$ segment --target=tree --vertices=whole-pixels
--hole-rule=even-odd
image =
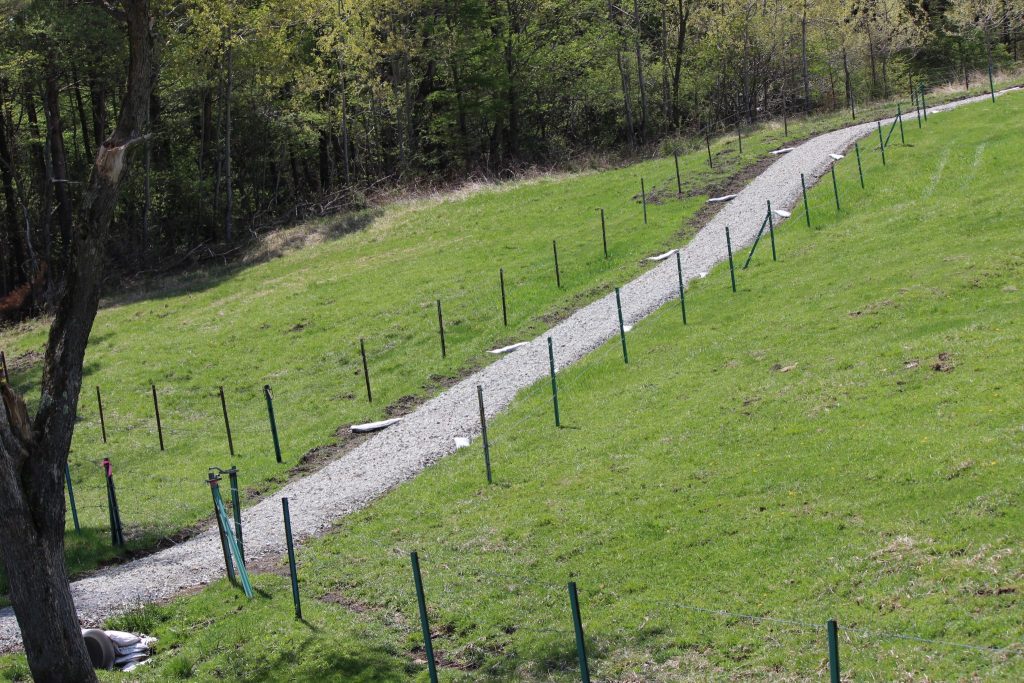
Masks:
[[[105,0],[97,0],[106,10],[126,23],[129,54],[127,82],[116,126],[97,151],[86,190],[74,221],[65,273],[59,288],[45,355],[40,398],[36,414],[30,418],[25,402],[8,384],[0,385],[3,406],[0,410],[0,546],[13,604],[32,675],[39,683],[95,680],[69,587],[64,560],[64,475],[77,409],[85,350],[98,306],[109,230],[132,147],[146,138],[142,135],[155,78],[154,44],[149,0],[121,0],[119,7]]]

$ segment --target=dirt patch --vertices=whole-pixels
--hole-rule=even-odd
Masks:
[[[9,373],[24,373],[29,371],[42,362],[44,358],[43,353],[33,350],[15,357],[5,356],[7,366]]]
[[[404,395],[386,407],[385,413],[389,418],[403,416],[412,412],[422,400],[413,395]],[[432,376],[431,379],[433,381],[436,376]]]
[[[934,371],[941,372],[950,372],[955,368],[955,364],[950,353],[945,352],[938,353],[937,361],[931,366]]]
[[[693,197],[707,195],[712,197],[738,193],[779,158],[769,155],[740,170],[723,181],[691,192],[689,196]],[[685,238],[693,236],[702,226],[711,221],[728,202],[718,202],[714,203],[705,203],[689,220],[685,222],[682,229],[676,233],[676,238]],[[800,141],[790,141],[787,145],[797,146]]]

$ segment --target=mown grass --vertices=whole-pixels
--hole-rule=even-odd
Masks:
[[[778,230],[779,263],[762,250],[733,295],[721,266],[688,290],[689,325],[683,327],[677,303],[668,305],[629,333],[630,365],[625,365],[616,339],[559,376],[563,429],[552,426],[548,384],[540,381],[490,426],[495,485],[484,482],[479,442],[440,462],[301,551],[300,565],[306,622],[293,620],[286,578],[260,576],[261,596],[249,603],[222,581],[198,595],[130,617],[160,637],[163,651],[142,677],[255,680],[425,680],[408,553],[419,550],[443,680],[574,680],[575,653],[565,583],[578,582],[593,671],[597,680],[817,680],[826,676],[824,621],[839,619],[844,680],[1019,680],[1024,672],[1021,647],[1021,459],[1024,393],[1015,378],[1020,353],[1024,207],[1013,199],[1024,184],[1018,149],[1024,132],[1024,95],[936,115],[923,131],[908,130],[908,145],[892,144],[885,168],[871,143],[863,145],[867,190],[859,188],[855,161],[849,157],[837,165],[844,210],[837,215],[829,183],[811,190],[812,229],[798,213]],[[999,652],[958,648],[951,643],[1009,649]],[[894,632],[941,642],[893,639]]]
[[[110,301],[99,314],[86,360],[86,375],[70,465],[84,534],[68,533],[68,565],[74,574],[152,546],[208,518],[210,503],[204,480],[208,466],[238,464],[249,502],[315,465],[298,462],[309,450],[334,443],[337,427],[378,418],[436,392],[455,377],[488,361],[485,349],[533,335],[561,315],[643,270],[642,257],[677,243],[708,191],[784,142],[841,124],[841,114],[791,122],[787,139],[776,122],[746,133],[743,156],[730,136],[713,142],[715,169],[708,169],[702,148],[680,157],[684,191],[677,197],[673,160],[665,157],[617,170],[519,184],[448,201],[422,200],[309,226],[327,241],[255,265],[194,272],[148,290]],[[40,353],[46,338],[43,323],[0,332],[0,341],[15,369],[12,383],[34,401],[40,370],[25,354]],[[108,547],[104,484],[99,464],[102,457],[112,457],[129,545],[123,552]],[[285,456],[284,465],[275,464],[261,386],[272,384]],[[366,338],[374,393],[374,404],[365,401],[358,348],[358,338]],[[230,459],[216,391],[225,385],[237,457]],[[158,386],[167,451],[158,450],[149,383]],[[448,357],[439,358],[435,299],[444,301]],[[502,327],[497,275],[504,267],[509,295],[510,325]],[[102,387],[109,443],[101,443],[94,387]],[[642,224],[638,178],[645,177],[651,195],[648,224]],[[603,259],[597,207],[606,208],[610,259]],[[563,288],[555,288],[550,240],[557,238]]]

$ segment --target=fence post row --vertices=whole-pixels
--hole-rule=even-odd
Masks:
[[[570,606],[572,615],[580,674],[582,683],[590,683],[590,677],[584,635],[581,618],[578,597],[576,582],[568,582],[568,589],[570,600]]]
[[[270,385],[264,385],[264,393],[267,405],[268,413],[276,459],[278,463],[282,463],[282,457],[276,420],[273,402],[273,397]]]
[[[282,497],[283,516],[290,573],[293,601],[296,618],[302,620],[302,615],[301,604],[298,583],[297,570],[290,516],[289,501],[288,497]]]
[[[437,683],[438,679],[436,665],[433,652],[432,642],[419,562],[417,552],[413,551],[410,555],[417,598],[418,608],[423,636],[425,653],[427,661],[429,674],[431,683]]]
[[[492,484],[492,479],[487,426],[485,411],[482,385],[477,385],[477,390],[481,427],[486,476],[488,484]]]

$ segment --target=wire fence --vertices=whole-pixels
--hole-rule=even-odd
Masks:
[[[209,516],[210,501],[204,496],[184,497],[174,495],[183,482],[202,479],[211,461],[251,457],[251,462],[274,463],[276,440],[281,439],[286,453],[295,453],[288,426],[300,423],[306,410],[257,385],[200,388],[169,382],[147,386],[98,387],[94,403],[83,395],[82,422],[77,426],[69,481],[75,488],[74,515],[97,527],[112,516],[109,488],[96,482],[108,482],[103,455],[113,448],[136,456],[114,464],[118,507],[129,522],[125,528],[129,538],[146,538],[154,532],[173,535],[178,528],[139,520],[156,519],[169,504],[185,511],[185,516],[200,520]],[[416,303],[425,320],[422,328],[411,332],[395,321],[373,338],[369,353],[371,378],[376,367],[387,364],[387,354],[413,335],[446,337],[449,343],[458,344],[468,312],[487,311],[488,327],[488,339],[500,339],[503,329],[496,282],[487,288],[475,286],[467,279],[448,288],[442,301],[449,317],[448,327],[433,329],[432,310]],[[489,457],[498,472],[502,461],[515,457],[517,432],[542,420],[573,422],[573,395],[587,390],[606,368],[606,364],[595,362],[579,366],[570,374],[555,373],[560,414],[557,418],[543,400],[528,401],[512,422],[504,420],[488,434]],[[366,377],[358,354],[331,350],[312,360],[301,370],[317,380],[303,393],[318,396],[323,400],[360,394]],[[554,262],[539,259],[505,275],[507,288],[514,292],[520,282],[575,277],[571,264],[585,263],[588,269],[602,266],[604,260],[592,232],[590,238],[563,242],[559,255],[564,272],[556,272]],[[475,568],[472,576],[454,574],[457,579],[499,581],[506,586],[525,586],[540,590],[539,604],[551,608],[551,618],[529,627],[536,632],[564,637],[574,634],[554,608],[565,601],[559,595],[567,587]],[[854,638],[870,641],[902,641],[935,648],[952,648],[986,655],[1014,657],[1021,651],[1015,647],[993,647],[845,625],[842,632],[850,645]],[[662,606],[711,617],[791,628],[819,637],[827,627],[822,623],[673,602]],[[430,567],[426,587],[454,602],[460,600],[468,591],[445,573],[444,582],[431,586],[431,580],[443,574]],[[182,458],[178,472],[153,472],[148,462],[163,455]],[[612,642],[631,639],[632,630],[615,627],[599,636]],[[545,381],[525,391],[539,399],[546,392]],[[272,476],[283,469],[271,463],[262,471]],[[654,181],[653,189],[674,181],[669,177]],[[129,485],[135,478],[146,482],[145,487]],[[799,209],[793,212],[793,221],[804,217]],[[426,555],[421,557],[426,567],[433,558]],[[395,550],[379,543],[381,550]]]

